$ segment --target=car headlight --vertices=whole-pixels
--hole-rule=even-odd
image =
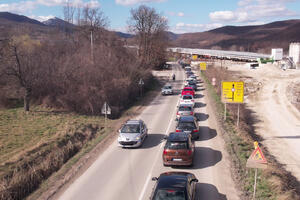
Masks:
[[[139,140],[142,138],[139,136],[138,136],[134,139]]]

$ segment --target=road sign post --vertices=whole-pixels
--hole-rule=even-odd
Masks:
[[[224,120],[226,120],[226,103],[237,103],[238,105],[237,122],[237,126],[239,126],[240,110],[240,106],[239,104],[244,102],[244,82],[222,82],[222,100],[225,104]]]
[[[145,82],[141,79],[140,79],[138,84],[140,88],[140,97],[142,97],[142,91],[144,83]]]
[[[101,113],[105,115],[105,118],[104,129],[106,133],[106,127],[107,119],[107,115],[110,115],[111,113],[111,109],[107,103],[108,102],[105,102],[101,110]]]

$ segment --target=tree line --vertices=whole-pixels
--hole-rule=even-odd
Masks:
[[[65,20],[70,23],[77,21],[77,25],[70,29],[62,31],[57,30],[53,33],[34,38],[30,31],[22,30],[18,34],[15,32],[0,40],[0,105],[5,106],[9,104],[11,98],[19,98],[24,100],[24,110],[29,112],[31,103],[44,105],[85,114],[95,115],[100,113],[102,105],[106,100],[110,105],[115,117],[137,99],[139,95],[138,81],[143,78],[145,89],[150,88],[153,80],[151,72],[153,68],[159,68],[165,61],[165,50],[167,46],[166,32],[167,28],[167,21],[152,8],[143,5],[131,11],[131,16],[128,23],[130,30],[136,35],[135,39],[138,46],[138,51],[132,51],[124,46],[124,42],[112,32],[107,30],[108,21],[101,10],[97,8],[91,8],[87,6],[83,8],[76,8],[68,2],[64,8]],[[74,20],[74,15],[77,11],[77,20]]]

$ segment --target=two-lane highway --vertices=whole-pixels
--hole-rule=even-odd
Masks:
[[[177,92],[174,96],[157,96],[145,110],[136,118],[144,120],[148,127],[148,136],[141,148],[133,149],[123,149],[117,146],[117,141],[110,145],[108,149],[103,153],[99,157],[80,177],[73,182],[59,198],[63,200],[82,200],[87,199],[91,200],[95,199],[108,200],[136,200],[149,199],[154,183],[150,180],[154,176],[159,176],[159,174],[168,171],[186,171],[194,173],[199,180],[197,187],[197,195],[199,199],[239,199],[231,177],[230,168],[224,148],[223,140],[214,128],[215,124],[214,120],[208,113],[208,105],[205,101],[204,90],[203,85],[199,87],[202,91],[197,92],[196,105],[196,113],[199,120],[200,130],[200,140],[195,142],[196,150],[193,168],[178,168],[164,167],[162,163],[163,137],[169,133],[175,131],[175,115],[178,102],[180,89],[182,89],[185,76],[183,71],[179,65],[173,64],[173,71],[176,75],[176,81],[171,83]]]

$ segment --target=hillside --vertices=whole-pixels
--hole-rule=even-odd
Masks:
[[[283,48],[287,53],[290,42],[300,41],[300,20],[288,20],[286,21],[280,21],[267,24],[263,25],[253,26],[227,26],[205,32],[180,34],[177,39],[172,42],[172,46],[178,46],[190,48],[201,48],[230,50],[258,52],[269,53],[271,48]]]

